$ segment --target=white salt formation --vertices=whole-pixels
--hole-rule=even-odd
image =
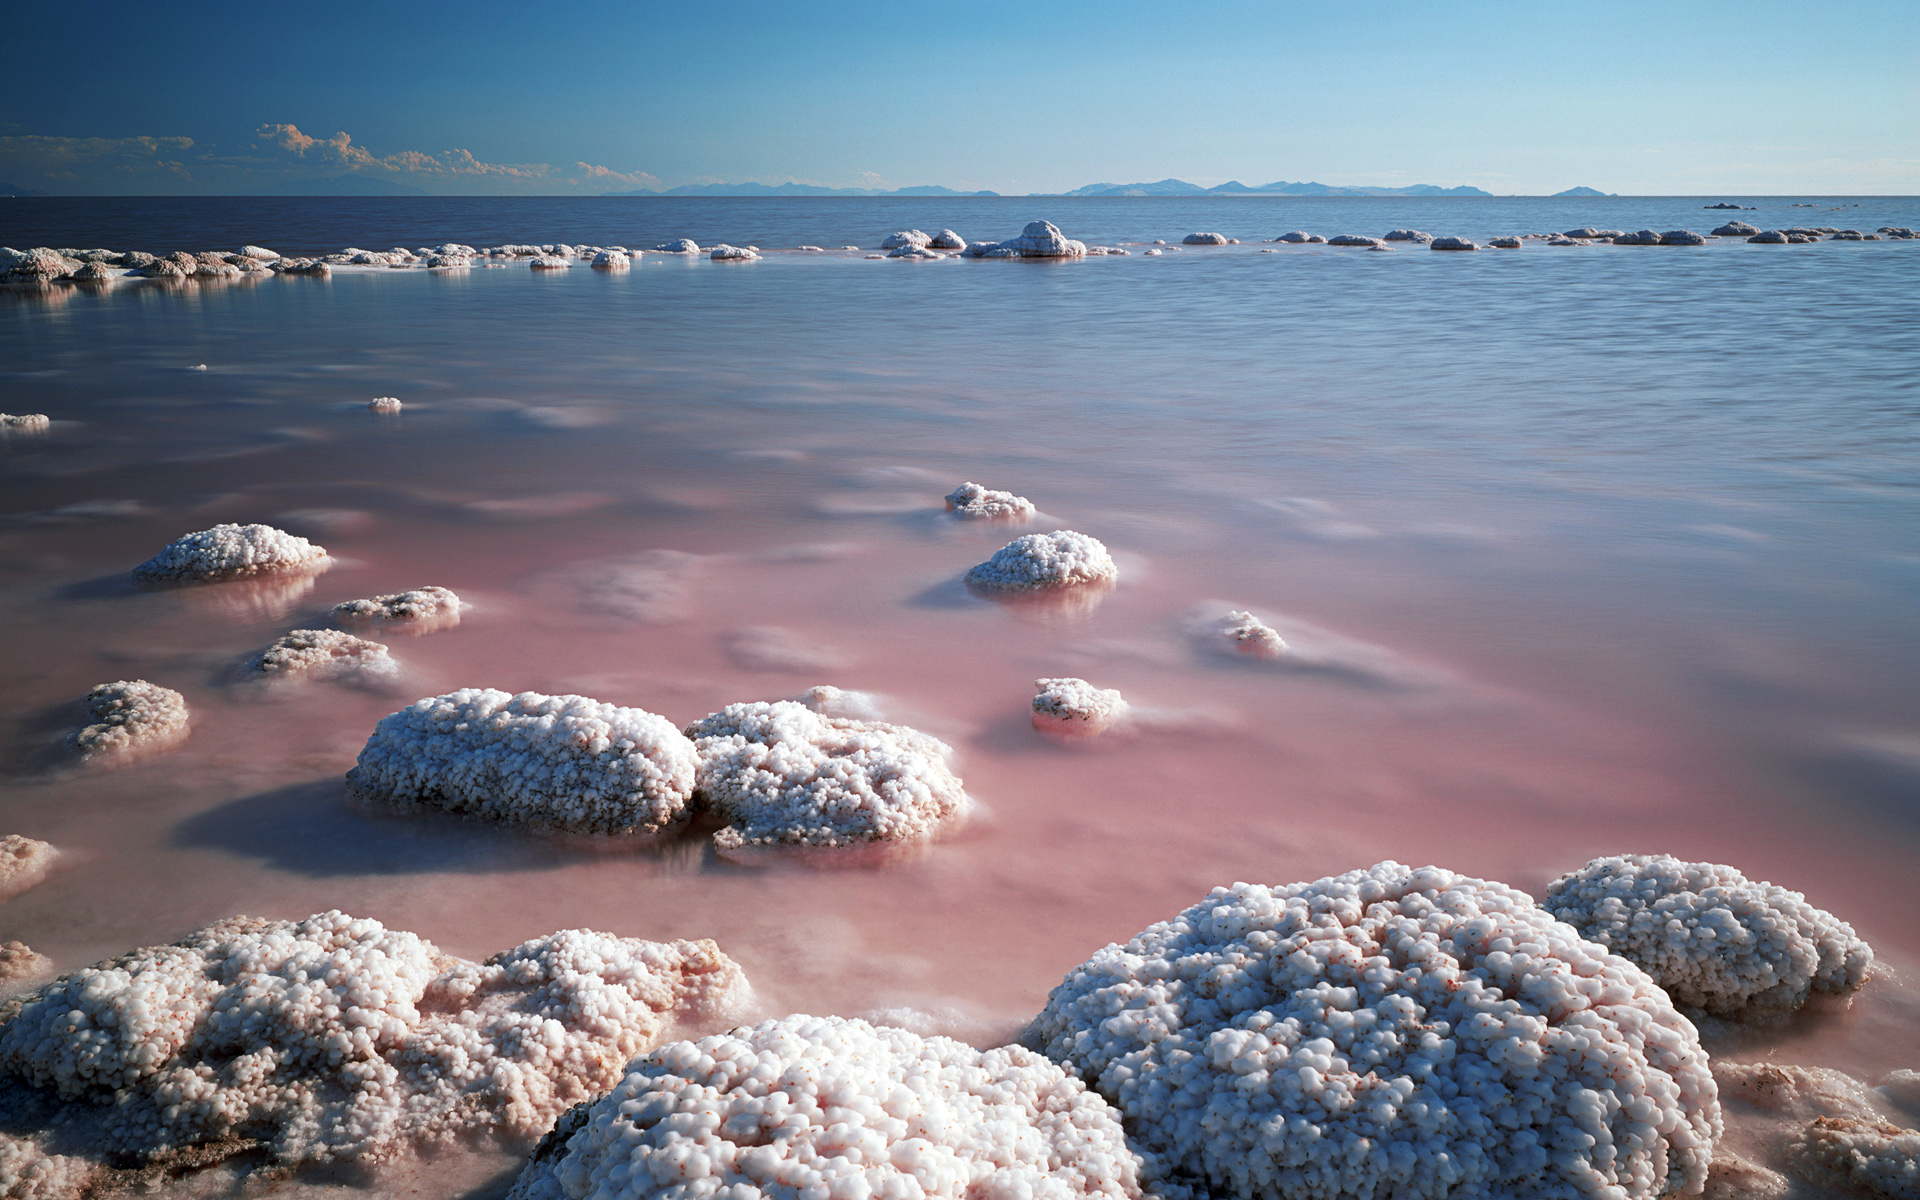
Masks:
[[[968,244],[966,240],[950,229],[943,229],[940,233],[933,236],[927,244],[933,249],[954,250],[964,250]]]
[[[974,566],[965,576],[966,585],[989,591],[1030,592],[1110,582],[1117,578],[1117,569],[1104,545],[1091,536],[1071,531],[1060,531],[1026,535],[1001,548],[987,562]]]
[[[44,414],[12,414],[0,413],[0,431],[35,432],[45,432],[50,426],[50,418]]]
[[[403,406],[401,401],[394,397],[376,397],[370,401],[368,407],[372,412],[384,414],[395,414],[400,412]]]
[[[1890,1200],[1920,1200],[1920,1131],[1881,1121],[1821,1116],[1810,1122],[1790,1146],[1787,1158],[1798,1174],[1812,1182]]]
[[[85,1194],[100,1166],[82,1158],[52,1154],[31,1140],[0,1133],[0,1195],[9,1200],[77,1200]]]
[[[963,254],[973,258],[1071,257],[1084,257],[1087,251],[1084,242],[1066,238],[1056,226],[1046,221],[1036,221],[1026,225],[1021,236],[1002,242],[975,242],[968,245]]]
[[[1215,232],[1197,232],[1186,235],[1182,240],[1183,245],[1210,246],[1224,245],[1228,244],[1228,239],[1222,234]]]
[[[177,539],[133,571],[134,579],[146,582],[206,582],[277,573],[315,573],[332,565],[324,548],[307,540],[263,524],[222,524]]]
[[[910,230],[897,232],[883,240],[880,247],[883,250],[892,250],[909,247],[920,248],[927,248],[933,239],[929,235],[919,230]]]
[[[122,681],[94,686],[84,701],[92,722],[76,732],[74,743],[81,756],[90,759],[118,759],[172,748],[189,735],[188,710],[181,693],[142,680]]]
[[[684,238],[656,245],[650,248],[650,252],[655,253],[698,254],[701,248],[694,240]]]
[[[692,1042],[673,1042],[632,1063],[625,1078],[605,1097],[566,1116],[509,1192],[509,1200],[749,1200],[779,1197],[898,1200],[1138,1200],[1139,1168],[1114,1109],[1048,1060],[1019,1046],[982,1051],[955,1040],[844,1018],[796,1015]]]
[[[1763,881],[1750,881],[1732,867],[1709,863],[1688,863],[1669,856],[1633,855],[1597,859],[1552,883],[1543,904],[1590,939],[1639,964],[1680,1003],[1725,1016],[1797,1010],[1813,992],[1844,993],[1863,986],[1873,959],[1873,951],[1844,921],[1807,903],[1803,895]]]
[[[453,591],[444,587],[428,586],[417,589],[345,602],[333,606],[330,615],[335,622],[349,627],[390,625],[404,627],[406,631],[422,633],[456,627],[465,605]]]
[[[971,806],[960,779],[948,767],[949,746],[906,726],[825,716],[793,701],[733,704],[686,728],[698,754],[697,787],[703,804],[731,824],[714,836],[717,851],[735,857],[750,851],[800,847],[847,848],[874,843],[923,842],[965,817]]]
[[[1712,1067],[1724,1105],[1741,1115],[1740,1130],[1765,1159],[1830,1194],[1905,1198],[1920,1198],[1920,1131],[1889,1120],[1880,1103],[1887,1089],[1871,1090],[1861,1081],[1834,1069],[1771,1063],[1739,1063],[1717,1060]],[[1752,1164],[1743,1164],[1778,1180],[1772,1194],[1785,1196],[1791,1191],[1783,1175]],[[1724,1189],[1728,1197],[1760,1192],[1751,1186],[1743,1191]],[[1715,1176],[1733,1173],[1716,1160]]]
[[[16,940],[0,943],[0,987],[18,984],[52,974],[53,963],[51,959],[33,950],[24,943]],[[0,1196],[11,1195],[0,1187]]]
[[[1437,251],[1477,251],[1479,247],[1476,243],[1468,239],[1454,236],[1434,238],[1429,244],[1431,249]]]
[[[1036,510],[1032,502],[1011,492],[991,490],[968,480],[945,497],[947,509],[960,519],[1025,520],[1032,518]]]
[[[942,259],[948,256],[940,252],[932,250],[922,246],[906,245],[887,252],[884,257],[891,259],[912,259],[921,260]]]
[[[1248,657],[1269,659],[1278,657],[1288,652],[1288,646],[1279,633],[1251,613],[1243,610],[1230,610],[1217,624],[1217,631],[1234,652]]]
[[[1493,248],[1512,249],[1522,248],[1522,239],[1518,237],[1498,237],[1490,239],[1488,245]]]
[[[355,675],[392,676],[398,668],[385,645],[336,630],[295,630],[276,640],[248,664],[248,673],[256,677],[286,679],[297,677],[338,678]]]
[[[575,695],[546,696],[532,691],[513,695],[494,689],[465,689],[421,700],[381,719],[345,780],[354,795],[403,808],[430,806],[547,829],[586,834],[654,834],[686,816],[694,784],[694,746],[664,717]]]
[[[1296,244],[1324,244],[1327,239],[1323,236],[1311,234],[1301,231],[1291,231],[1273,239],[1277,242]]]
[[[572,264],[569,259],[553,255],[542,255],[532,259],[529,264],[530,268],[536,270],[570,269]]]
[[[50,843],[15,834],[0,837],[0,901],[24,892],[41,883],[50,871],[59,854]]]
[[[332,911],[296,922],[237,917],[216,923],[171,946],[149,947],[61,977],[25,999],[0,1025],[0,1068],[67,1101],[114,1107],[111,1149],[142,1156],[235,1138],[259,1139],[280,1164],[381,1159],[412,1146],[481,1133],[521,1142],[537,1137],[566,1109],[610,1088],[633,1056],[652,1048],[676,1021],[726,1021],[749,993],[742,970],[710,941],[654,943],[571,929],[529,941],[482,964],[451,957],[412,934]]]
[[[761,256],[754,250],[747,247],[735,247],[724,243],[713,248],[710,255],[711,259],[717,261],[741,261],[756,260]]]
[[[1722,1122],[1715,1086],[1695,1030],[1644,971],[1578,936],[1517,889],[1436,869],[1383,864],[1283,889],[1237,882],[1122,945],[1110,945],[1067,975],[1031,1028],[1036,1043],[1120,1107],[1138,1149],[1157,1155],[1195,1194],[1301,1200],[1342,1198],[1577,1197],[1636,1200],[1702,1189]]]
[[[630,269],[631,261],[625,253],[609,250],[601,252],[594,257],[591,264],[592,268],[611,270],[621,270]]]
[[[1422,231],[1410,229],[1395,229],[1383,235],[1383,241],[1408,241],[1420,243],[1429,243],[1434,240],[1433,236]]]
[[[1097,688],[1085,680],[1076,678],[1042,678],[1035,681],[1036,693],[1032,701],[1032,723],[1037,730],[1071,736],[1092,736],[1104,732],[1127,711],[1128,705],[1118,690]]]

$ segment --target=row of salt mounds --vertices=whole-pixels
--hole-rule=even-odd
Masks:
[[[697,787],[704,805],[731,824],[714,835],[715,850],[728,857],[752,857],[754,852],[790,848],[871,848],[879,844],[921,844],[964,819],[972,806],[961,781],[946,765],[951,749],[937,739],[905,726],[825,716],[796,701],[732,704],[685,729],[699,755]]]
[[[354,675],[390,676],[396,673],[398,664],[392,659],[385,645],[335,630],[302,630],[293,631],[274,641],[248,664],[247,672],[255,677],[284,678],[307,676],[318,678],[337,678]]]
[[[181,693],[143,680],[124,680],[94,686],[83,702],[92,721],[74,734],[74,747],[84,758],[108,760],[167,750],[184,740],[190,732],[188,709]]]
[[[356,627],[396,626],[407,632],[426,633],[458,626],[465,604],[451,589],[430,585],[421,588],[335,604],[330,611],[332,619],[343,626]]]
[[[50,418],[44,414],[12,414],[0,413],[0,431],[23,432],[43,432],[50,428]]]
[[[222,524],[175,540],[132,572],[135,579],[145,582],[205,582],[276,573],[317,573],[332,565],[325,548],[305,539],[263,524]]]
[[[765,1196],[857,1200],[1138,1200],[1139,1164],[1128,1146],[1118,1113],[1047,1059],[1017,1046],[982,1051],[955,1040],[850,1019],[796,1015],[693,1042],[672,1043],[631,1064],[629,1073],[609,1095],[564,1117],[509,1192],[509,1200],[744,1200]]]
[[[968,244],[964,252],[967,257],[1013,258],[1084,257],[1088,250],[1083,242],[1066,238],[1058,227],[1047,221],[1036,221],[1026,225],[1021,236],[1001,242],[976,242]]]
[[[1369,869],[1279,889],[1238,883],[1076,967],[1052,993],[1031,1034],[1050,1056],[1078,1072],[1121,1109],[1137,1144],[1192,1184],[1191,1193],[1289,1200],[1377,1197],[1601,1197],[1634,1200],[1702,1189],[1722,1122],[1714,1082],[1694,1028],[1641,969],[1583,939],[1516,889],[1444,871],[1383,862]]]
[[[1590,939],[1639,964],[1680,1003],[1725,1016],[1786,1012],[1801,1007],[1814,992],[1847,993],[1866,983],[1874,953],[1846,922],[1808,903],[1803,895],[1764,881],[1751,881],[1733,867],[1661,856],[1634,855],[1598,858],[1552,883],[1543,905]]]
[[[530,941],[480,964],[449,956],[413,934],[332,911],[296,922],[237,917],[216,923],[171,946],[147,948],[62,976],[17,1004],[0,1025],[0,1068],[65,1100],[114,1106],[107,1134],[115,1151],[146,1155],[235,1138],[260,1138],[280,1163],[382,1159],[410,1146],[483,1132],[524,1144],[541,1135],[563,1111],[612,1087],[631,1058],[655,1046],[675,1023],[731,1020],[750,993],[743,971],[710,941],[655,943],[572,929]]]
[[[1117,568],[1103,543],[1089,535],[1067,530],[1021,536],[1000,549],[989,560],[970,569],[963,579],[969,587],[992,592],[1037,592],[1093,584],[1112,583],[1117,577]]]
[[[1032,701],[1032,725],[1041,731],[1072,736],[1094,736],[1107,730],[1127,712],[1129,706],[1118,690],[1097,688],[1082,678],[1042,678],[1035,681],[1036,693]]]
[[[42,882],[50,871],[59,854],[50,843],[16,834],[0,837],[0,900],[5,900],[28,890]]]
[[[510,694],[496,689],[463,689],[422,700],[380,719],[345,781],[355,795],[406,809],[431,806],[565,832],[592,834],[655,834],[687,816],[695,778],[695,748],[667,719],[641,709],[621,707],[576,695]]]
[[[961,519],[1012,520],[1021,521],[1029,519],[1037,512],[1035,506],[1030,500],[1006,491],[991,490],[968,480],[944,497],[948,510]]]

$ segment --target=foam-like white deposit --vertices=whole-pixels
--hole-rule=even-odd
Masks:
[[[402,626],[409,632],[427,632],[456,627],[465,606],[456,593],[447,588],[429,585],[418,589],[343,602],[329,610],[333,621],[346,626]]]
[[[1132,1200],[1140,1195],[1139,1168],[1114,1109],[1046,1059],[1018,1046],[981,1051],[958,1041],[842,1018],[796,1015],[693,1042],[669,1043],[636,1062],[611,1094],[565,1118],[510,1192],[510,1200],[739,1200],[781,1197],[833,1200]]]
[[[1640,968],[1587,942],[1516,889],[1434,868],[1383,864],[1284,889],[1236,882],[1121,945],[1110,945],[1066,976],[1031,1029],[1037,1043],[1121,1108],[1138,1148],[1162,1157],[1168,1173],[1193,1185],[1189,1194],[1300,1200],[1375,1197],[1599,1197],[1635,1200],[1702,1188],[1722,1122],[1713,1079],[1694,1028]]]
[[[16,834],[10,834],[0,838],[0,900],[4,900],[28,890],[42,882],[50,871],[59,854],[50,843]]]
[[[1280,634],[1251,613],[1243,610],[1230,610],[1216,625],[1217,633],[1235,653],[1255,658],[1276,658],[1287,652],[1288,646]]]
[[[91,759],[118,758],[168,749],[185,739],[190,731],[188,710],[181,693],[143,680],[126,680],[94,686],[84,701],[92,722],[76,732],[74,745],[82,756]]]
[[[1036,693],[1032,701],[1032,723],[1036,729],[1073,736],[1093,736],[1105,731],[1128,710],[1128,705],[1118,690],[1097,688],[1082,678],[1042,678],[1035,681]]]
[[[368,408],[375,413],[388,414],[396,414],[402,410],[404,404],[396,397],[376,397],[369,402]]]
[[[0,413],[0,430],[20,432],[43,432],[50,428],[50,418],[44,414],[12,414]]]
[[[1845,993],[1865,983],[1874,953],[1846,922],[1807,903],[1803,895],[1763,881],[1751,881],[1734,868],[1710,863],[1688,863],[1669,856],[1634,855],[1599,858],[1553,882],[1543,904],[1591,939],[1643,966],[1678,1002],[1728,1016],[1751,1010],[1779,1012],[1801,1007],[1812,992]]]
[[[695,773],[695,747],[664,717],[575,695],[548,696],[533,691],[512,695],[496,689],[466,689],[420,700],[381,719],[345,780],[355,795],[404,808],[431,806],[550,829],[593,834],[653,834],[675,824],[687,814]]]
[[[968,480],[945,497],[947,508],[957,517],[963,519],[1007,520],[1020,521],[1030,519],[1037,510],[1030,500],[1006,491],[991,490]]]
[[[336,678],[353,675],[392,676],[398,668],[385,645],[336,630],[303,630],[292,631],[273,642],[248,664],[248,673],[257,677],[285,679],[302,676],[317,678]]]
[[[1115,581],[1118,571],[1104,544],[1089,535],[1065,530],[1025,535],[1004,546],[987,561],[969,569],[964,579],[968,586],[989,591],[1038,591]]]
[[[325,548],[305,539],[263,524],[222,524],[182,537],[168,544],[162,551],[133,570],[134,579],[149,582],[204,582],[277,573],[317,573],[332,565]]]
[[[722,854],[791,847],[846,848],[871,843],[923,842],[965,817],[971,806],[960,779],[946,765],[951,749],[937,739],[904,726],[826,716],[794,701],[733,704],[686,728],[699,756],[697,787],[705,805],[731,825],[715,834],[715,847]]]
[[[0,1024],[0,1068],[67,1101],[114,1106],[108,1134],[115,1149],[144,1155],[236,1137],[261,1139],[279,1162],[380,1159],[409,1146],[481,1132],[523,1142],[539,1136],[562,1111],[611,1087],[630,1058],[654,1046],[676,1021],[725,1021],[749,994],[743,972],[710,941],[654,943],[571,929],[524,943],[481,964],[448,956],[413,934],[332,911],[296,922],[237,917],[214,924],[171,946],[149,947],[61,977],[24,999]]]

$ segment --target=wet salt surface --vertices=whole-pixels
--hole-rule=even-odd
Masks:
[[[0,908],[0,929],[72,969],[237,912],[289,919],[337,906],[474,957],[568,926],[654,939],[711,937],[748,969],[766,1014],[879,1014],[992,1046],[1013,1035],[1070,967],[1226,883],[1308,880],[1394,856],[1543,890],[1594,855],[1642,851],[1722,862],[1805,893],[1872,941],[1887,970],[1850,1004],[1818,1002],[1783,1027],[1732,1034],[1731,1054],[1880,1075],[1920,1064],[1920,930],[1910,899],[1920,855],[1920,545],[1913,245],[1796,247],[1792,258],[1634,248],[1591,260],[1351,253],[1191,262],[975,263],[944,271],[823,256],[601,272],[388,273],[0,299],[6,407],[52,415],[49,434],[0,444],[3,827],[61,848],[61,870]],[[883,716],[946,740],[984,815],[918,860],[860,871],[735,867],[693,835],[654,849],[602,849],[431,813],[402,817],[354,804],[340,780],[378,718],[407,700],[465,686],[580,693],[690,722],[733,701],[788,698],[819,682],[878,694]],[[230,666],[292,628],[322,628],[331,604],[435,583],[470,602],[459,627],[402,642],[404,696],[318,684],[236,689]],[[1102,539],[1120,565],[1119,585],[1087,606],[1005,605],[969,595],[958,579],[1012,535],[945,516],[943,495],[968,478],[1032,498],[1037,532],[1071,527]],[[270,522],[321,541],[339,562],[316,579],[143,592],[124,573],[179,535],[225,522]],[[139,677],[185,693],[194,733],[178,750],[113,771],[48,766],[92,684]],[[1161,715],[1126,737],[1059,746],[1030,727],[1034,678],[1086,677]],[[1249,610],[1349,667],[1235,660],[1193,640],[1199,605]],[[429,1171],[419,1195],[456,1195],[509,1165],[505,1156]],[[718,231],[734,244],[842,243],[799,224]],[[371,395],[401,396],[402,413],[374,420]],[[574,238],[654,242],[617,228]]]

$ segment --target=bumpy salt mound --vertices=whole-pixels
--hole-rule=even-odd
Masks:
[[[1050,1056],[1077,1071],[1121,1109],[1138,1146],[1159,1155],[1195,1192],[1286,1200],[1345,1197],[1546,1196],[1635,1200],[1702,1188],[1721,1121],[1714,1083],[1693,1027],[1639,968],[1586,942],[1516,889],[1443,871],[1384,862],[1369,869],[1278,889],[1238,882],[1074,969],[1053,993],[1031,1032]]]
[[[0,986],[16,984],[52,974],[53,960],[35,951],[25,943],[14,940],[0,943]],[[0,1196],[12,1195],[0,1187]]]
[[[110,1135],[122,1152],[146,1154],[238,1137],[261,1139],[279,1162],[378,1159],[414,1144],[485,1132],[521,1142],[540,1135],[562,1111],[613,1086],[627,1060],[655,1045],[675,1022],[726,1020],[749,993],[743,972],[710,941],[654,943],[571,929],[527,942],[480,964],[451,957],[414,935],[333,911],[295,922],[238,917],[214,924],[173,945],[143,949],[59,978],[29,997],[0,1024],[0,1069],[66,1100],[115,1106]]]
[[[905,726],[824,716],[794,701],[733,704],[686,728],[699,756],[697,787],[705,804],[731,825],[715,835],[715,847],[723,854],[792,847],[849,848],[871,843],[924,842],[946,825],[963,819],[971,807],[960,780],[946,765],[950,749],[939,740]]]
[[[658,253],[696,254],[700,252],[700,247],[696,241],[685,238],[659,244],[650,248],[650,252]]]
[[[1296,244],[1325,243],[1327,239],[1323,236],[1311,234],[1301,231],[1291,231],[1273,239],[1277,242]]]
[[[248,673],[257,677],[288,679],[296,677],[337,678],[354,675],[391,676],[398,668],[385,645],[335,630],[295,630],[273,642],[248,664]]]
[[[931,248],[950,250],[963,250],[968,243],[965,239],[950,229],[943,229],[940,233],[933,236],[928,243]]]
[[[717,261],[739,261],[756,260],[761,256],[750,247],[735,247],[724,243],[713,248],[710,255],[711,259]]]
[[[1183,245],[1210,246],[1224,245],[1228,244],[1228,239],[1222,234],[1215,232],[1197,232],[1186,235],[1182,240]]]
[[[1037,510],[1030,500],[1006,491],[991,490],[968,480],[945,497],[947,508],[960,519],[1025,520],[1031,518]]]
[[[850,1019],[796,1015],[693,1042],[672,1043],[631,1064],[629,1073],[606,1097],[567,1116],[515,1184],[510,1200],[680,1200],[798,1196],[852,1200],[1132,1200],[1140,1195],[1138,1162],[1129,1149],[1117,1112],[1043,1057],[1017,1046],[981,1051],[958,1041]]]
[[[355,795],[404,808],[431,806],[549,829],[592,834],[653,834],[685,817],[694,785],[695,749],[665,717],[573,695],[546,696],[532,691],[513,695],[494,689],[465,689],[421,700],[381,719],[345,780]]]
[[[394,397],[376,397],[369,402],[368,408],[375,413],[388,414],[395,414],[400,412],[403,406],[401,401]]]
[[[307,540],[264,524],[222,524],[177,539],[131,572],[136,580],[148,582],[204,582],[277,573],[316,573],[332,565],[325,549]]]
[[[33,432],[43,432],[50,428],[50,418],[44,414],[12,414],[0,413],[0,431]]]
[[[84,758],[116,758],[168,749],[185,739],[189,732],[188,711],[181,693],[139,679],[96,685],[84,699],[88,712],[95,720],[75,733],[75,747]]]
[[[1057,531],[1050,533],[1024,535],[1001,548],[989,560],[970,569],[964,578],[967,586],[988,591],[1038,591],[1114,581],[1118,571],[1104,545],[1091,536],[1071,531]]]
[[[590,265],[594,268],[612,270],[622,270],[631,268],[631,261],[626,254],[610,250],[605,250],[597,254]]]
[[[568,258],[552,255],[542,255],[532,259],[528,265],[535,270],[570,269],[572,265]]]
[[[1855,1189],[1891,1200],[1920,1200],[1920,1132],[1881,1121],[1823,1117],[1813,1120],[1790,1146],[1787,1157],[1798,1173],[1813,1182]]]
[[[1434,238],[1430,243],[1430,248],[1437,251],[1476,251],[1479,245],[1471,240],[1455,236]]]
[[[880,247],[883,251],[909,247],[920,248],[927,248],[933,239],[929,235],[919,230],[899,231],[883,240]]]
[[[330,610],[331,619],[345,626],[404,626],[410,632],[428,632],[458,626],[464,603],[448,588],[431,586],[340,603]]]
[[[1489,240],[1488,245],[1493,248],[1512,249],[1522,248],[1522,238],[1507,235],[1506,237],[1496,237]]]
[[[83,1158],[51,1154],[31,1140],[0,1133],[0,1195],[10,1200],[76,1200],[83,1195],[99,1167]]]
[[[1243,610],[1230,610],[1215,626],[1216,633],[1235,653],[1254,658],[1276,658],[1287,652],[1288,646],[1280,634],[1251,613]]]
[[[1410,229],[1396,229],[1383,234],[1383,241],[1407,241],[1425,243],[1433,241],[1433,236],[1422,231]]]
[[[15,834],[0,837],[0,901],[29,890],[44,880],[59,854],[50,843]]]
[[[1093,736],[1105,731],[1127,711],[1128,705],[1118,690],[1097,688],[1085,680],[1076,678],[1042,678],[1035,681],[1036,694],[1032,701],[1032,723],[1037,730],[1074,736]]]
[[[1084,257],[1087,249],[1083,242],[1066,238],[1058,227],[1047,221],[1036,221],[1026,225],[1021,236],[1001,242],[971,242],[964,252],[968,257],[1014,258],[1019,257]]]
[[[1873,950],[1843,921],[1807,903],[1803,895],[1763,881],[1750,881],[1734,868],[1717,864],[1684,862],[1670,856],[1633,855],[1596,859],[1551,884],[1544,905],[1593,940],[1644,967],[1678,1002],[1723,1015],[1796,1009],[1814,992],[1843,993],[1862,986],[1873,960]]]

